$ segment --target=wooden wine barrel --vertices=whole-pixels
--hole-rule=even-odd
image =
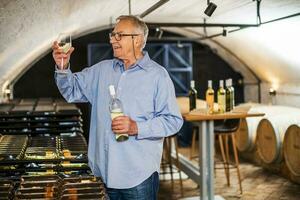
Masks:
[[[270,116],[266,119],[262,119],[258,125],[257,130],[257,147],[258,153],[261,159],[265,164],[280,163],[283,157],[282,149],[282,145],[285,133],[288,128],[293,124],[300,124],[300,114],[299,109],[295,109],[293,113],[285,114],[284,113],[278,116]]]
[[[249,120],[245,119],[241,119],[239,128],[236,133],[236,142],[237,148],[240,152],[251,151],[253,151],[252,150],[254,146],[254,141],[252,140],[255,140],[256,136],[254,136],[253,133],[256,135],[256,131],[254,132],[252,130],[248,130],[250,129],[257,126],[258,122],[255,124],[254,125],[255,121],[259,121],[262,117],[258,117],[257,119],[256,117],[254,118]],[[243,103],[245,104],[241,104],[235,107],[234,111],[237,112],[251,112],[251,108],[252,109],[261,105],[260,104],[254,103]]]
[[[267,118],[271,116],[278,116],[282,113],[286,113],[290,111],[290,107],[278,106],[266,105],[258,104],[254,104],[250,103],[252,104],[241,104],[243,105],[237,107],[238,110],[250,113],[253,112],[258,112],[263,113],[266,115],[262,117],[254,117],[250,118],[242,119],[238,130],[236,134],[236,140],[237,147],[240,152],[251,152],[255,150],[255,145],[257,133],[257,127],[260,122],[263,118]],[[300,108],[299,111],[300,113]]]
[[[261,119],[261,117],[257,118],[249,119],[241,119],[239,128],[236,134],[236,144],[239,151],[243,152],[247,151],[251,151],[255,148],[254,147],[256,136],[256,128],[258,124]]]
[[[284,137],[283,150],[284,157],[285,159],[285,163],[291,174],[291,176],[300,177],[300,127],[297,125],[291,125],[287,130]]]

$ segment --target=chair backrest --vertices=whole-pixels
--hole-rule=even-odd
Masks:
[[[234,129],[236,131],[239,127],[240,123],[240,119],[225,119],[223,123],[224,127],[231,129]]]
[[[227,133],[236,132],[238,130],[240,122],[240,119],[225,119],[227,120],[216,121],[218,122],[214,124],[214,132],[217,133]]]

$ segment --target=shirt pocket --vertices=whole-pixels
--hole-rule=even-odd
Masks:
[[[134,102],[133,102],[135,109],[135,114],[134,112],[135,117],[138,121],[142,121],[147,120],[153,118],[155,110],[154,105],[154,99],[153,92],[151,91],[145,90],[143,91],[139,91],[135,92],[134,97]]]

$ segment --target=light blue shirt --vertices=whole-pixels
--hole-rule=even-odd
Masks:
[[[68,102],[90,102],[92,106],[88,153],[89,166],[95,176],[100,176],[109,188],[117,188],[122,189],[134,187],[146,180],[155,171],[159,172],[163,146],[163,138],[177,133],[181,127],[183,122],[176,100],[174,86],[167,71],[161,66],[149,58],[148,53],[144,51],[144,57],[139,60],[125,72],[123,61],[117,59],[105,60],[98,63],[77,73],[72,73],[70,69],[64,70],[56,70],[55,75],[56,83],[61,93]],[[111,120],[109,108],[110,97],[108,88],[111,84],[115,86],[117,94],[123,105],[124,114],[137,122],[138,130],[138,135],[134,136],[130,136],[128,140],[123,142],[117,142],[114,134],[111,129]]]

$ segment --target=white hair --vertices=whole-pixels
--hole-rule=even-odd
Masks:
[[[133,25],[143,33],[143,44],[141,50],[145,47],[149,31],[149,30],[146,24],[140,17],[132,15],[122,15],[117,18],[117,22],[121,21],[122,20],[126,20],[130,21]]]

